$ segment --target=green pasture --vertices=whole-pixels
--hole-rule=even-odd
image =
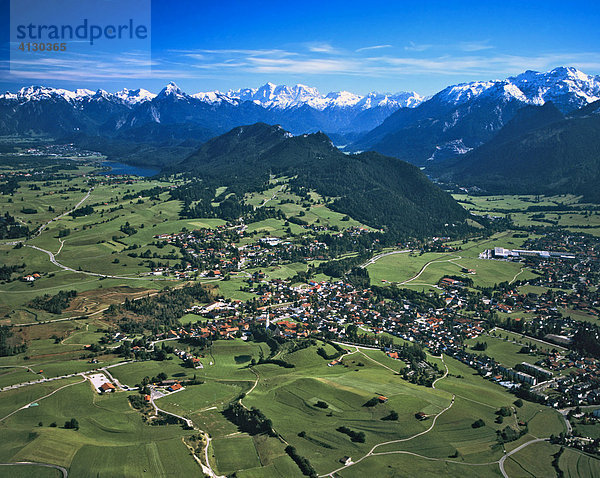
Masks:
[[[126,392],[100,396],[93,391],[88,381],[62,389],[49,397],[38,401],[39,405],[18,412],[2,422],[3,434],[8,439],[0,444],[0,457],[5,461],[32,461],[57,464],[70,468],[73,476],[87,476],[98,473],[114,476],[138,476],[144,473],[144,469],[153,476],[165,476],[175,470],[179,473],[198,473],[198,468],[181,439],[186,433],[177,425],[154,427],[144,424],[139,413],[130,407]],[[75,417],[80,425],[79,431],[61,428],[65,421]],[[55,421],[59,426],[54,428],[48,425]]]
[[[493,358],[501,364],[511,368],[522,362],[527,362],[533,364],[545,356],[535,353],[533,354],[519,353],[523,345],[517,344],[510,340],[506,340],[496,337],[487,335],[483,335],[474,339],[469,339],[464,342],[470,348],[469,352],[476,353],[482,355],[486,355]],[[487,348],[484,352],[471,349],[478,342],[487,342]]]

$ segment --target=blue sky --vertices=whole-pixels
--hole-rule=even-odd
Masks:
[[[58,87],[115,90],[142,87],[157,93],[171,79],[189,93],[262,85],[268,81],[280,84],[301,83],[316,87],[322,92],[345,90],[363,94],[372,91],[392,92],[413,90],[425,95],[432,94],[450,84],[509,77],[528,69],[544,71],[560,66],[574,66],[589,74],[600,74],[600,2],[510,1],[493,2],[429,1],[379,1],[357,2],[327,1],[279,2],[224,1],[217,3],[202,1],[152,1],[151,58],[143,52],[96,51],[35,59],[34,63],[8,71],[7,49],[17,47],[9,43],[8,0],[0,0],[0,30],[3,35],[3,55],[0,59],[0,89],[11,91],[25,85],[40,84]],[[114,0],[94,0],[115,8],[124,3]],[[45,7],[62,0],[38,0]]]

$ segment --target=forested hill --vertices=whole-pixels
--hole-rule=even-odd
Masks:
[[[463,185],[475,185],[494,193],[507,193],[560,194],[565,193],[582,194],[587,201],[600,202],[600,191],[597,186],[600,178],[600,114],[594,113],[600,106],[597,101],[564,120],[552,106],[528,107],[503,128],[494,139],[448,164],[442,177],[456,181]]]
[[[294,136],[277,126],[258,123],[253,125],[238,127],[223,135],[212,139],[170,172],[184,172],[203,180],[188,187],[226,186],[240,197],[245,192],[263,188],[271,175],[289,177],[293,187],[314,189],[323,196],[336,198],[330,207],[373,227],[384,228],[403,236],[437,234],[451,235],[465,227],[464,222],[468,214],[451,196],[436,186],[416,167],[402,161],[373,152],[347,155],[335,148],[328,137],[322,133]]]

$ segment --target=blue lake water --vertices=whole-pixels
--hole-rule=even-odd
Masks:
[[[144,177],[149,177],[157,174],[161,171],[156,168],[136,166],[117,162],[109,161],[101,162],[103,166],[112,168],[111,170],[100,174],[105,175],[132,175]]]

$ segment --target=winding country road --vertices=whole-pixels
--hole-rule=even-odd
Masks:
[[[159,277],[161,278],[153,277],[139,277],[121,276],[104,274],[78,270],[72,268],[64,265],[60,263],[56,260],[55,256],[52,252],[33,245],[25,244],[25,246],[39,251],[45,253],[49,256],[51,263],[64,270],[75,273],[98,277],[120,279],[134,280],[167,281],[173,281],[177,279]]]
[[[210,435],[206,432],[202,430],[198,431],[204,436],[206,443],[204,449],[205,464],[200,460],[196,460],[201,467],[204,474],[212,478],[225,478],[225,477],[217,474],[210,465],[209,458],[209,450],[211,439]],[[155,402],[155,399],[171,395],[162,395],[159,397],[155,397],[154,390],[151,390],[150,398],[150,402],[157,414],[159,413],[172,416],[184,422],[190,429],[194,428],[194,424],[192,420],[171,412],[166,411],[158,407]]]
[[[421,276],[422,273],[426,270],[428,266],[434,263],[448,262],[452,262],[453,260],[462,259],[461,255],[447,259],[433,259],[422,266],[421,270],[414,276],[411,278],[399,283],[399,285],[403,285],[408,283],[416,279]]]
[[[531,444],[545,441],[549,441],[547,438],[539,438],[527,442],[523,444],[511,451],[505,454],[498,462],[499,466],[500,466],[500,470],[504,478],[509,478],[509,477],[504,468],[504,463],[507,458],[523,449]]]
[[[30,244],[26,244],[26,242],[37,237],[53,222],[57,221],[73,212],[83,204],[89,197],[94,189],[95,188],[90,188],[85,196],[71,209],[57,216],[40,226],[31,237],[25,240],[20,240],[3,243],[3,245],[15,245],[20,244],[47,254],[52,264],[64,270],[75,273],[98,277],[131,280],[170,281],[176,280],[177,279],[150,277],[136,277],[111,275],[78,270],[74,269],[58,262],[55,256],[59,254],[62,250],[65,242],[59,239],[61,245],[56,255],[50,251],[44,249]]]

